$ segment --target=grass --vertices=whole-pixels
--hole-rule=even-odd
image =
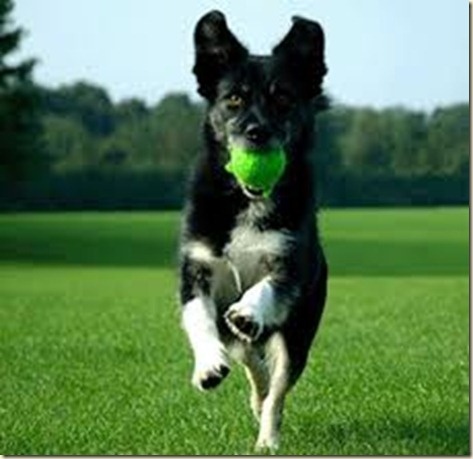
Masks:
[[[252,454],[256,428],[247,405],[247,388],[243,373],[238,367],[218,390],[203,396],[190,387],[191,356],[179,323],[179,309],[176,304],[175,247],[179,215],[171,213],[101,214],[48,214],[0,215],[0,453],[11,455],[102,455],[106,454],[217,455]],[[331,269],[329,303],[306,371],[288,400],[280,454],[289,455],[469,455],[469,318],[468,209],[411,210],[329,211],[322,213],[322,229]]]

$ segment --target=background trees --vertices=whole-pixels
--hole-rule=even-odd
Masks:
[[[105,90],[84,81],[55,89],[39,88],[38,92],[41,96],[41,135],[54,171],[160,171],[171,174],[184,174],[201,147],[200,126],[205,108],[201,103],[192,101],[187,94],[170,93],[154,106],[148,106],[137,98],[116,103],[111,102]],[[318,117],[316,125],[318,136],[316,159],[319,179],[324,181],[340,175],[352,177],[395,177],[462,176],[469,168],[469,105],[465,103],[441,108],[430,114],[403,108],[374,109],[348,107],[336,104]]]
[[[16,188],[17,182],[29,177],[34,173],[38,173],[40,168],[45,164],[38,141],[39,127],[37,113],[37,100],[36,93],[32,84],[32,73],[35,61],[31,60],[15,63],[11,56],[13,52],[17,50],[24,35],[24,31],[20,28],[13,26],[10,17],[13,6],[11,0],[0,0],[0,181],[9,183],[9,189]]]
[[[12,0],[0,0],[0,209],[137,208],[178,208],[182,203],[187,173],[201,146],[200,126],[205,108],[202,103],[192,101],[186,93],[169,93],[155,104],[149,105],[137,98],[113,102],[105,89],[84,80],[54,88],[35,85],[32,76],[35,60],[16,62],[11,58],[25,32],[11,23]],[[384,205],[466,204],[469,200],[469,103],[437,108],[432,114],[396,107],[380,110],[350,107],[337,104],[320,114],[317,121],[318,143],[315,162],[321,204],[335,206]]]
[[[30,174],[13,201],[5,186],[0,189],[0,208],[166,208],[177,208],[182,204],[187,173],[201,146],[200,126],[205,108],[202,103],[192,101],[187,94],[170,93],[152,107],[137,98],[114,103],[103,88],[84,81],[57,88],[36,87],[34,92],[40,105],[27,116],[21,130],[3,131],[0,140],[4,173],[13,178],[26,171],[39,158],[48,159],[48,175]],[[315,156],[321,204],[332,206],[438,204],[464,204],[468,202],[469,166],[469,105],[465,103],[441,108],[429,114],[404,108],[375,109],[348,107],[336,104],[330,109],[321,113],[317,120],[318,146]],[[25,129],[31,119],[35,119],[35,129]],[[33,141],[33,132],[40,135],[41,142]]]

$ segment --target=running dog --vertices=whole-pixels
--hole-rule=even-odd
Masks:
[[[198,85],[198,92],[207,100],[207,110],[203,126],[203,149],[194,167],[182,228],[180,251],[180,296],[183,325],[193,351],[195,362],[192,379],[194,385],[203,391],[216,387],[230,372],[230,360],[236,360],[243,365],[251,387],[250,406],[259,422],[257,448],[274,450],[278,445],[284,400],[290,388],[295,384],[305,367],[310,347],[318,327],[326,299],[327,265],[318,235],[314,178],[314,121],[319,101],[323,99],[322,80],[327,71],[324,60],[324,33],[319,23],[295,16],[290,31],[268,56],[252,56],[229,29],[224,14],[214,10],[200,19],[194,32],[195,54],[194,72]],[[287,166],[281,179],[268,197],[239,183],[225,168],[228,161],[230,143],[262,151],[275,146],[283,148],[287,156]]]

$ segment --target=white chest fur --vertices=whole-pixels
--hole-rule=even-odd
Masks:
[[[268,274],[265,266],[264,261],[271,257],[283,255],[291,238],[289,234],[285,232],[272,230],[262,231],[246,225],[242,225],[236,227],[231,234],[230,242],[224,247],[224,254],[236,268],[240,275],[243,288],[245,289],[259,281],[263,277]]]
[[[280,230],[259,230],[253,222],[268,208],[252,205],[247,211],[239,216],[237,220],[237,226],[232,230],[228,243],[224,246],[221,257],[216,256],[210,247],[202,242],[195,241],[190,243],[184,248],[191,258],[211,266],[213,274],[212,283],[212,295],[218,305],[227,306],[238,299],[242,293],[268,275],[267,261],[274,257],[283,256],[288,247],[295,242],[295,236],[288,231]]]
[[[232,285],[237,287],[239,295],[268,275],[268,266],[267,262],[273,257],[282,256],[293,239],[289,232],[270,230],[262,231],[246,224],[243,224],[236,227],[232,232],[229,241],[224,248],[222,257],[225,261],[225,265],[230,268],[222,271],[216,275],[216,294],[217,300],[222,294],[228,293],[228,288],[233,289]],[[231,301],[235,301],[234,296]]]

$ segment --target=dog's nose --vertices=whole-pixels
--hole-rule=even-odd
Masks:
[[[253,143],[259,146],[267,143],[270,137],[270,133],[268,128],[263,125],[254,123],[249,125],[248,126],[245,131],[245,135],[248,140]]]

